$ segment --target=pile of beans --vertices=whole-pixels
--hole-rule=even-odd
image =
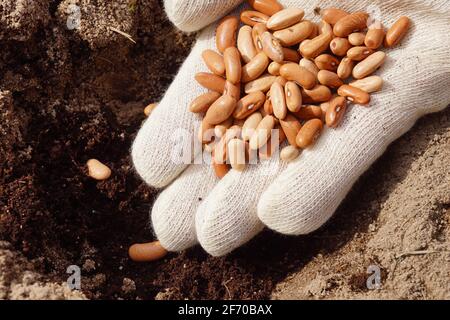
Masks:
[[[231,16],[224,17],[216,29],[216,45],[218,52],[206,49],[201,56],[211,73],[201,72],[194,75],[197,82],[210,91],[196,98],[189,107],[191,112],[204,115],[198,136],[205,150],[212,153],[212,163],[217,176],[221,179],[232,168],[241,172],[251,158],[269,159],[286,139],[290,144],[279,153],[282,160],[291,161],[297,158],[302,150],[313,145],[326,125],[329,129],[338,127],[345,115],[348,102],[360,105],[368,105],[371,99],[370,94],[382,89],[383,79],[372,74],[386,61],[386,53],[379,51],[382,46],[389,48],[399,43],[408,31],[411,20],[402,16],[387,32],[380,21],[371,21],[369,14],[362,12],[349,13],[336,8],[331,8],[321,11],[322,21],[318,24],[304,19],[304,10],[296,8],[284,8],[275,0],[248,0],[253,10],[242,11],[239,18]],[[278,130],[278,146],[268,142],[274,130]],[[239,29],[240,21],[244,25]]]

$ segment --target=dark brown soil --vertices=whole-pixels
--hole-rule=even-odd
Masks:
[[[59,281],[66,278],[65,269],[72,264],[83,266],[83,287],[89,297],[114,298],[125,295],[121,289],[124,278],[128,277],[136,281],[138,289],[126,297],[152,298],[159,290],[148,282],[160,272],[155,272],[154,267],[133,265],[128,262],[127,249],[130,243],[141,240],[150,240],[152,236],[147,224],[149,210],[156,192],[143,184],[133,171],[130,162],[129,149],[134,136],[144,118],[142,111],[146,104],[159,99],[179,66],[189,51],[194,38],[177,32],[165,18],[160,2],[154,1],[131,2],[119,1],[113,5],[108,1],[84,1],[89,6],[99,6],[91,15],[81,19],[92,23],[81,30],[67,30],[64,17],[66,3],[59,1],[42,1],[28,12],[18,12],[19,2],[0,1],[0,19],[2,30],[0,41],[0,182],[0,238],[11,242],[16,248],[35,261],[40,271]],[[101,36],[93,31],[111,23],[108,19],[111,15],[121,17],[134,26],[126,30],[138,41],[136,45],[118,34],[105,34]],[[92,157],[100,159],[110,166],[114,173],[109,181],[98,183],[86,176],[85,162]],[[32,15],[27,23],[12,23],[25,14]],[[34,28],[35,32],[31,34],[24,32],[18,42],[18,31]]]
[[[137,264],[130,262],[127,256],[127,247],[134,242],[152,240],[152,233],[148,225],[148,214],[156,193],[142,183],[131,167],[129,151],[132,140],[144,118],[142,110],[147,104],[160,98],[189,50],[195,37],[178,33],[165,18],[160,2],[136,2],[132,8],[136,15],[120,14],[124,3],[117,5],[118,14],[133,25],[126,30],[138,41],[136,45],[115,34],[100,35],[87,29],[76,31],[66,29],[64,15],[66,2],[50,1],[48,5],[51,17],[45,26],[41,26],[42,19],[36,19],[36,32],[20,42],[12,38],[13,32],[4,35],[1,41],[0,80],[1,128],[0,237],[12,243],[15,248],[34,261],[39,271],[56,281],[63,281],[67,278],[66,269],[70,264],[82,266],[82,284],[84,293],[91,298],[129,298],[154,299],[159,292],[158,298],[268,298],[277,277],[285,274],[285,261],[273,253],[272,247],[257,251],[247,248],[225,259],[210,258],[198,248],[181,255],[173,254],[163,261],[151,264]],[[98,158],[112,168],[113,177],[105,182],[96,182],[86,176],[85,162],[90,158]],[[103,27],[105,18],[99,8],[90,18],[92,30]],[[105,17],[115,10],[106,5],[107,1],[96,1],[105,8]],[[288,244],[269,236],[274,245]],[[255,241],[253,246],[260,247],[261,241]]]
[[[332,252],[346,243],[358,232],[365,230],[374,219],[378,207],[365,212],[360,204],[377,196],[365,192],[370,182],[390,159],[386,158],[362,178],[331,223],[316,234],[306,237],[289,238],[266,231],[246,246],[225,258],[211,258],[198,247],[181,254],[172,254],[162,261],[149,264],[135,264],[127,258],[127,249],[131,243],[153,240],[152,232],[148,225],[148,214],[157,192],[140,182],[131,165],[129,151],[132,141],[144,117],[142,110],[148,103],[158,101],[190,49],[195,36],[178,33],[166,19],[159,1],[130,1],[82,0],[87,7],[97,7],[93,12],[83,12],[87,27],[80,30],[67,30],[65,10],[70,1],[42,1],[37,6],[34,21],[11,27],[0,36],[0,198],[0,240],[8,241],[34,263],[37,269],[51,280],[63,281],[67,278],[66,269],[69,265],[81,265],[83,292],[90,298],[117,299],[267,299],[278,282],[301,267],[317,254]],[[97,158],[112,168],[113,176],[105,182],[96,182],[86,176],[85,162],[90,158]],[[136,44],[106,28],[114,16],[118,26],[137,40]],[[9,23],[1,4],[14,6],[15,0],[0,0],[0,27]],[[362,290],[362,279],[357,272],[353,279],[354,290]],[[20,39],[12,36],[22,30]]]

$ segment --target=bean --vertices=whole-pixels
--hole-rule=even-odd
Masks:
[[[214,158],[213,157],[212,164],[213,168],[217,177],[220,179],[221,179],[228,173],[230,169],[228,165],[224,163],[220,164],[217,164],[214,160]]]
[[[267,92],[270,88],[273,83],[274,82],[275,82],[277,77],[269,74],[265,74],[259,78],[250,82],[246,84],[244,89],[247,94],[257,91]]]
[[[219,54],[212,50],[204,50],[202,54],[203,59],[206,65],[210,71],[219,76],[221,76],[225,75],[225,69],[224,58]]]
[[[271,87],[270,93],[274,116],[277,118],[281,120],[285,118],[287,113],[287,109],[285,97],[284,90],[283,86],[279,83],[278,82],[274,82]]]
[[[212,104],[206,113],[204,120],[208,123],[214,125],[219,124],[224,121],[232,115],[236,107],[236,101],[232,96],[223,95],[216,101]]]
[[[262,45],[264,53],[272,60],[280,63],[284,61],[284,54],[283,49],[281,45],[277,39],[269,32],[265,31],[261,36]]]
[[[364,78],[350,83],[351,86],[358,88],[370,94],[371,93],[379,91],[383,86],[383,82],[384,82],[382,78],[378,76],[372,76],[370,77]]]
[[[275,119],[273,116],[267,115],[267,116],[263,118],[261,122],[258,125],[255,132],[252,136],[249,143],[249,146],[251,150],[257,150],[266,144],[271,134],[271,130],[274,128],[275,124]]]
[[[155,242],[134,244],[129,248],[128,252],[129,256],[133,261],[138,262],[150,262],[159,260],[166,256],[168,252],[166,249],[164,249],[159,241],[153,241]]]
[[[204,151],[211,154],[213,152],[215,145],[215,141],[212,141],[212,142],[204,144],[203,147],[204,145]]]
[[[245,149],[245,158],[248,164],[257,164],[258,159],[257,152],[254,150],[250,150],[248,141],[244,141]]]
[[[261,75],[262,75],[267,68],[269,64],[269,59],[265,53],[263,52],[259,52],[252,60],[242,67],[242,76],[241,80],[244,84],[245,83],[252,81],[256,79]]]
[[[268,114],[265,110],[265,106],[264,104],[264,108],[260,110],[260,112],[263,118],[268,115],[272,115],[270,114]]]
[[[319,25],[319,34],[333,34],[333,30],[332,26],[325,21],[322,20]]]
[[[351,47],[351,45],[347,38],[336,38],[332,40],[330,44],[330,48],[333,53],[334,54],[338,56],[344,56],[348,53],[347,52]]]
[[[228,95],[232,97],[237,101],[240,99],[241,93],[241,87],[239,83],[237,84],[236,85],[227,80],[225,84],[223,95]]]
[[[100,162],[99,160],[95,159],[91,159],[87,161],[88,173],[88,175],[92,178],[99,181],[107,180],[111,175],[111,169],[107,166]]]
[[[208,123],[203,119],[200,125],[200,127],[198,131],[198,140],[203,144],[212,142],[214,138],[214,133],[215,126],[211,124]]]
[[[347,79],[348,78],[352,75],[353,67],[354,69],[354,64],[353,60],[352,60],[347,57],[346,57],[342,59],[337,70],[337,73],[339,77],[343,80]]]
[[[268,160],[272,158],[273,154],[278,150],[280,145],[286,140],[286,137],[283,131],[284,130],[281,130],[279,125],[276,125],[273,130],[271,137],[272,137],[264,146],[260,148],[258,152],[259,156],[260,159],[264,159]],[[273,135],[276,132],[278,132],[278,142]]]
[[[360,46],[358,47],[354,47],[350,49],[347,53],[347,57],[354,61],[361,61],[365,59],[369,56],[375,52],[371,49],[364,46]]]
[[[317,35],[316,37],[315,37],[311,39],[307,39],[301,42],[299,46],[298,50],[303,57],[306,57],[305,54],[306,54],[305,49],[311,42],[314,39],[318,37]],[[307,57],[309,59],[311,57]]]
[[[370,100],[370,95],[366,92],[362,90],[355,87],[353,87],[349,85],[342,85],[338,90],[338,95],[339,95],[348,99],[348,100],[357,104],[365,105],[369,104]]]
[[[294,81],[302,87],[306,89],[312,89],[317,84],[317,80],[315,75],[306,69],[297,64],[293,63],[288,63],[281,66],[280,71],[280,75],[289,81]]]
[[[279,30],[287,28],[299,22],[303,19],[305,13],[304,10],[296,8],[286,8],[276,13],[270,17],[266,24],[268,29],[273,30]]]
[[[245,141],[245,155],[247,163],[252,164],[257,164],[258,159],[258,155],[256,150],[250,150],[249,143],[248,141]]]
[[[243,171],[244,170],[246,165],[245,146],[245,142],[239,139],[233,139],[228,142],[228,156],[230,161],[231,167],[235,170],[239,171]]]
[[[329,107],[330,103],[330,101],[326,101],[328,102],[324,102],[320,104],[320,107],[322,111],[322,115],[326,115],[326,113]]]
[[[233,115],[234,119],[243,120],[251,114],[259,109],[263,106],[266,97],[264,93],[260,91],[256,91],[247,95],[238,101]]]
[[[242,137],[245,141],[249,141],[251,137],[255,131],[258,125],[262,120],[262,116],[260,112],[256,112],[252,114],[251,114],[246,120],[242,128]]]
[[[313,105],[305,105],[297,112],[293,113],[298,119],[303,120],[308,120],[312,119],[317,118],[321,119],[323,117],[323,113],[321,108],[317,106]]]
[[[319,34],[319,28],[317,24],[315,23],[313,23],[313,30],[309,37],[307,39],[311,40],[318,36]],[[303,40],[306,41],[308,40]]]
[[[379,51],[371,55],[364,60],[360,62],[354,67],[353,72],[353,77],[356,79],[361,79],[366,77],[370,75],[376,71],[377,69],[383,65],[386,59],[386,55],[383,51]]]
[[[206,112],[211,105],[218,99],[219,99],[221,95],[217,92],[209,92],[204,94],[203,94],[198,97],[193,101],[192,102],[189,108],[191,112],[196,113],[201,113]]]
[[[378,49],[383,43],[386,33],[384,29],[383,24],[379,22],[375,22],[370,26],[365,38],[364,42],[366,46],[367,47],[374,50]]]
[[[266,95],[266,100],[264,104],[263,110],[265,114],[263,117],[266,115],[272,115],[273,113],[273,108],[270,95],[270,90],[269,90]]]
[[[320,70],[313,61],[310,60],[306,58],[304,58],[300,60],[299,65],[309,71],[317,77],[318,73]]]
[[[257,154],[259,155],[259,159],[262,160],[268,160],[272,158],[274,152],[279,150],[279,144],[274,141],[271,138],[267,143],[258,150]]]
[[[336,72],[340,62],[338,59],[331,55],[327,54],[323,54],[314,59],[315,63],[320,70],[328,70],[334,72]]]
[[[298,158],[299,154],[300,156],[300,151],[297,147],[290,145],[283,148],[280,153],[280,159],[286,162],[291,162]]]
[[[301,90],[296,83],[292,81],[288,81],[286,84],[284,89],[285,91],[286,104],[289,111],[294,112],[298,112],[302,105],[302,97]]]
[[[226,164],[227,156],[227,142],[228,144],[227,137],[227,133],[225,133],[225,135],[220,138],[219,142],[215,144],[214,149],[212,153],[212,163],[219,165]]]
[[[241,78],[242,68],[241,63],[241,59],[240,54],[237,48],[233,47],[230,47],[225,50],[224,55],[224,65],[225,63],[226,76],[227,80],[234,84],[236,84],[240,82]]]
[[[266,15],[260,12],[256,11],[246,10],[248,11],[243,11],[240,15],[240,20],[245,24],[253,27],[256,23],[267,23],[269,16]]]
[[[252,37],[254,45],[255,48],[257,52],[259,52],[263,51],[262,34],[266,32],[267,32],[266,24],[258,23],[253,27],[252,32]]]
[[[225,134],[214,147],[213,156],[213,161],[217,164],[225,164],[227,159],[227,148],[229,141],[230,141],[235,138],[240,138],[241,134],[241,129],[239,126],[233,125],[232,127],[227,130]]]
[[[333,31],[336,36],[341,37],[347,37],[352,33],[357,31],[365,29],[367,25],[367,21],[369,17],[368,13],[362,12],[357,12],[344,17],[337,22],[334,26]]]
[[[278,1],[274,0],[248,0],[249,3],[252,8],[256,10],[269,16],[271,16],[280,11],[284,8],[283,7]]]
[[[217,138],[221,138],[225,133],[227,129],[224,126],[216,125],[214,129],[214,133]]]
[[[279,72],[282,65],[283,64],[281,64],[277,62],[271,62],[269,65],[268,70],[269,74],[276,76],[279,76],[280,74],[280,72]]]
[[[322,14],[322,19],[331,25],[335,25],[338,21],[350,14],[345,11],[340,9],[334,8],[329,8],[324,10],[320,13]]]
[[[301,125],[297,118],[290,114],[289,114],[282,120],[280,120],[280,125],[282,129],[286,136],[289,143],[294,146],[297,146],[296,141],[296,139],[297,135],[301,128]]]
[[[217,75],[203,72],[198,72],[195,76],[196,81],[203,87],[212,91],[218,92],[222,94],[224,91],[225,83],[225,79]]]
[[[318,80],[320,84],[333,88],[338,88],[343,85],[343,82],[337,74],[333,72],[326,70],[321,70],[318,74]]]
[[[278,39],[282,46],[288,47],[296,45],[306,39],[310,36],[314,29],[314,24],[310,21],[305,20],[289,27],[290,28],[280,30],[273,33],[274,37]]]
[[[330,90],[327,86],[321,85],[316,85],[313,89],[309,90],[303,88],[302,91],[303,103],[319,103],[329,101],[331,98],[332,94]]]
[[[284,77],[280,76],[278,76],[275,82],[280,84],[283,88],[286,85],[287,81]]]
[[[278,135],[279,137],[278,142],[279,140],[279,145],[281,145],[285,140],[286,142],[286,138],[287,138],[284,132],[281,128],[280,124],[278,124],[280,123],[276,124],[275,129],[276,130],[278,131]]]
[[[243,26],[239,31],[237,41],[237,46],[242,58],[245,63],[248,63],[251,59],[255,57],[257,53],[257,51],[254,45],[252,35],[252,28],[248,26]]]
[[[332,99],[327,109],[326,116],[326,122],[327,126],[331,128],[335,128],[341,123],[347,107],[347,102],[345,98],[346,97],[335,97],[337,98]]]
[[[225,135],[226,131],[233,125],[233,118],[229,117],[231,118],[229,118],[223,122],[215,126],[214,131],[216,137],[219,138],[220,138]]]
[[[228,129],[225,136],[226,138],[226,143],[228,143],[231,139],[236,138],[241,138],[242,130],[242,126],[240,125],[234,124],[233,126]]]
[[[323,124],[322,120],[318,119],[313,119],[308,121],[307,121],[300,130],[297,136],[296,141],[298,147],[304,149],[305,149],[313,145],[320,135],[321,132],[323,128]]]
[[[328,47],[333,38],[333,33],[329,32],[331,33],[324,33],[318,36],[311,40],[305,41],[302,42],[299,48],[300,51],[304,58],[312,59],[315,58],[322,53],[327,50]]]
[[[145,116],[149,117],[154,110],[158,105],[157,103],[152,103],[150,104],[144,108],[144,112]]]
[[[409,18],[405,16],[401,17],[401,19],[400,17],[388,31],[386,35],[385,42],[384,41],[385,46],[389,48],[394,46],[401,42],[402,39],[404,38],[408,31],[411,23]]]
[[[351,45],[354,46],[361,46],[364,44],[366,36],[367,35],[361,32],[354,32],[356,33],[351,33],[348,37],[348,39]]]
[[[221,21],[218,26],[216,30],[216,46],[220,53],[224,53],[225,49],[229,47],[234,47],[236,42],[236,32],[238,28],[239,22],[238,18],[231,16],[225,16]]]
[[[284,60],[290,62],[299,63],[299,62],[301,58],[300,54],[295,50],[288,48],[282,48],[284,56]]]

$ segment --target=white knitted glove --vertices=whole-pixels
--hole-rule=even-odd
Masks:
[[[326,129],[314,147],[305,151],[296,161],[286,166],[274,158],[261,164],[250,165],[242,174],[232,170],[219,182],[209,165],[193,165],[177,164],[172,161],[173,132],[180,128],[194,133],[201,118],[187,110],[191,100],[206,91],[194,81],[194,74],[207,70],[201,58],[202,51],[209,48],[215,49],[214,31],[216,26],[210,26],[199,35],[198,41],[159,105],[140,130],[133,145],[132,154],[136,170],[149,185],[165,189],[154,204],[151,217],[155,233],[163,246],[170,251],[179,251],[199,243],[212,255],[219,256],[226,254],[248,241],[266,226],[283,234],[298,235],[313,232],[329,219],[360,175],[364,173],[392,142],[408,131],[420,116],[444,109],[450,102],[450,39],[448,32],[450,21],[450,1],[432,0],[364,0],[357,1],[331,0],[280,0],[284,6],[304,8],[308,19],[319,19],[313,14],[316,7],[339,7],[351,12],[362,10],[375,13],[388,27],[403,14],[409,16],[414,25],[400,46],[388,51],[388,61],[377,73],[387,81],[382,91],[372,95],[371,107],[351,106],[338,130]],[[176,1],[165,0],[169,16],[183,30],[194,30],[215,19],[235,5],[237,1],[206,0]]]

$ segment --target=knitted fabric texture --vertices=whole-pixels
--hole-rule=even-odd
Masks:
[[[297,235],[314,232],[329,219],[355,182],[383,153],[390,144],[410,129],[421,116],[444,109],[450,102],[450,66],[448,59],[450,44],[448,29],[450,22],[450,1],[425,0],[299,1],[279,1],[286,7],[299,7],[305,10],[307,19],[319,21],[314,8],[339,7],[351,12],[366,10],[389,27],[402,15],[409,16],[414,23],[401,45],[387,51],[389,59],[377,73],[386,81],[383,90],[372,95],[372,101],[369,107],[354,105],[349,108],[342,124],[338,129],[326,129],[314,147],[304,151],[296,161],[287,165],[280,162],[276,154],[272,159],[256,165],[250,165],[241,173],[232,170],[220,181],[215,178],[212,168],[207,164],[181,164],[172,160],[174,131],[181,129],[188,130],[194,136],[201,118],[189,112],[188,107],[193,99],[206,91],[193,80],[197,72],[208,71],[201,58],[202,50],[215,48],[215,24],[202,31],[195,46],[159,105],[140,130],[133,145],[132,156],[136,170],[149,185],[164,189],[152,209],[152,220],[154,231],[164,247],[172,251],[180,251],[198,243],[213,256],[225,255],[248,241],[266,226],[282,234]],[[230,8],[229,1],[188,1],[193,7],[187,7],[176,14],[172,11],[168,13],[173,22],[187,19],[192,29],[202,27],[204,14],[212,7],[209,17],[216,19],[219,11],[225,14]],[[242,5],[232,14],[237,14],[248,6]],[[201,18],[192,12],[202,12]]]
[[[164,3],[165,10],[169,18],[173,24],[183,31],[188,32],[198,31],[208,25],[220,18],[225,14],[233,9],[243,1],[241,0],[165,0]]]

